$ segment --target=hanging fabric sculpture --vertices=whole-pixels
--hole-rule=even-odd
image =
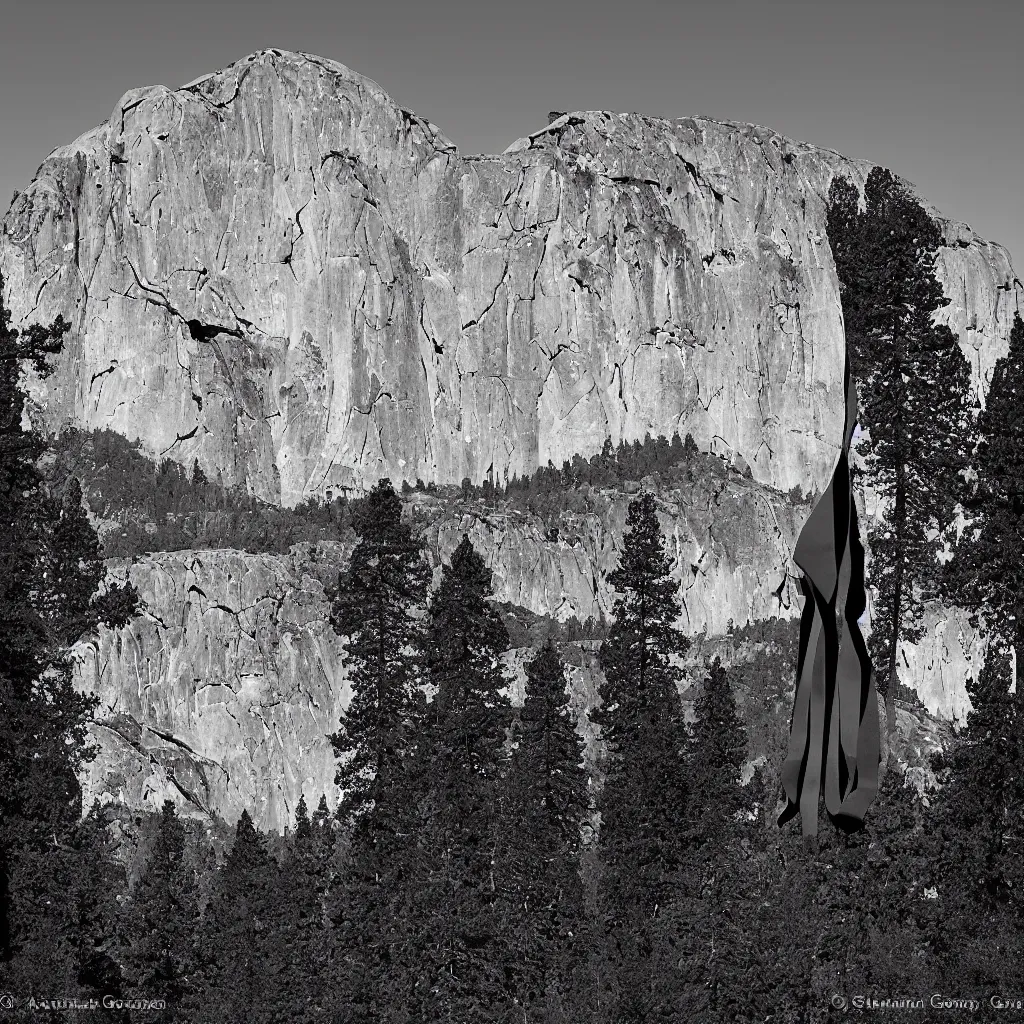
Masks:
[[[849,459],[850,447],[858,413],[856,392],[847,355],[844,368],[846,411],[842,449],[831,482],[801,531],[793,558],[803,573],[801,585],[805,600],[801,624],[797,679],[788,753],[780,775],[788,803],[777,819],[781,827],[799,812],[805,837],[817,834],[819,796],[824,791],[825,807],[832,822],[846,833],[858,830],[877,792],[880,748],[879,721],[874,673],[858,621],[865,609],[864,552],[859,536]],[[845,629],[841,637],[837,624],[837,612],[843,615]]]

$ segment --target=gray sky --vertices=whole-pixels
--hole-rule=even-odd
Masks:
[[[116,0],[7,0],[0,35],[0,209],[5,209],[13,190],[24,187],[48,152],[102,121],[127,89],[157,83],[175,87],[264,47],[305,50],[339,61],[376,81],[403,105],[434,121],[466,153],[499,152],[517,137],[542,128],[551,109],[608,109],[668,117],[699,115],[764,124],[788,136],[882,164],[915,183],[937,207],[1011,250],[1019,274],[1024,264],[1024,117],[1024,4],[1017,0],[817,0],[716,0],[704,3],[666,0],[548,0],[389,2],[326,0],[120,2]]]

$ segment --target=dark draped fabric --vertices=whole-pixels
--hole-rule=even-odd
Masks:
[[[800,813],[804,836],[817,834],[819,795],[823,793],[829,819],[845,832],[858,831],[877,792],[880,751],[879,720],[874,674],[858,620],[865,610],[864,559],[852,486],[849,452],[858,411],[856,392],[847,357],[844,369],[846,412],[842,449],[830,483],[801,531],[793,558],[802,573],[801,585],[805,600],[801,623],[797,678],[788,754],[780,774],[787,802],[777,821],[781,826]]]

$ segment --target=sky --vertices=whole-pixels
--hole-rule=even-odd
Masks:
[[[47,154],[105,119],[127,89],[156,83],[175,88],[261,48],[303,50],[339,61],[380,84],[397,102],[434,122],[465,153],[499,153],[517,138],[544,127],[550,110],[610,109],[666,117],[705,116],[765,125],[785,135],[886,166],[915,184],[936,207],[1010,249],[1018,275],[1024,265],[1024,3],[1005,0],[717,0],[696,4],[680,0],[508,0],[431,0],[348,3],[344,0],[203,0],[58,0],[7,0],[0,29],[0,211],[5,209],[14,190],[23,189]]]

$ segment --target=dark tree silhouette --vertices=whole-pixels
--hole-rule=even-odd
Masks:
[[[181,1020],[178,1008],[191,990],[190,978],[194,965],[192,944],[195,938],[199,915],[195,876],[187,865],[185,855],[186,839],[185,830],[171,800],[163,803],[155,840],[141,875],[132,893],[123,924],[121,960],[124,967],[126,996],[147,999],[164,998],[168,1004],[166,1010],[158,1012],[154,1019],[168,1022]]]
[[[749,792],[741,782],[741,770],[747,755],[746,729],[739,714],[727,671],[717,657],[711,666],[695,701],[695,716],[687,751],[689,796],[687,816],[689,821],[688,836],[697,847],[710,843],[719,848],[736,837],[751,808]]]
[[[609,979],[619,1015],[648,1013],[650,981],[643,966],[651,946],[648,922],[672,891],[684,862],[687,795],[685,756],[687,732],[677,685],[683,674],[673,658],[685,655],[690,643],[674,626],[682,610],[652,495],[644,492],[630,503],[620,562],[608,578],[618,594],[613,610],[614,622],[599,652],[605,680],[600,687],[601,706],[592,714],[606,745],[604,787],[598,802],[601,817],[599,849],[602,869],[598,903],[601,922],[619,969]]]
[[[936,592],[941,536],[952,524],[964,492],[963,473],[968,465],[973,437],[969,367],[951,330],[935,324],[932,316],[948,303],[934,272],[935,254],[943,239],[940,230],[906,188],[891,172],[875,167],[865,183],[865,211],[859,211],[859,193],[845,178],[834,179],[829,194],[827,228],[839,278],[848,350],[859,393],[862,423],[870,433],[862,446],[868,483],[889,503],[884,524],[869,529],[869,584],[876,589],[869,649],[879,675],[878,691],[886,696],[887,736],[893,735],[898,643],[920,639],[924,597]]]
[[[1024,673],[1024,417],[1024,321],[1016,314],[1010,336],[1008,354],[996,362],[985,408],[978,417],[979,441],[975,458],[976,481],[966,502],[968,521],[950,562],[946,565],[942,587],[944,599],[972,609],[971,622],[977,628],[980,614],[984,613],[991,642],[1012,645],[1016,650],[1018,670]]]
[[[413,793],[422,793],[418,860],[403,889],[416,964],[414,970],[413,1017],[425,1020],[460,1019],[493,1020],[507,1001],[505,980],[501,967],[501,919],[495,873],[499,839],[499,815],[505,742],[511,723],[511,706],[505,691],[510,684],[501,658],[509,648],[509,636],[492,598],[492,573],[465,536],[454,552],[431,599],[425,633],[424,658],[428,680],[435,690],[425,716],[423,736],[417,752],[419,771]]]
[[[504,908],[506,954],[514,995],[529,1020],[549,1009],[566,1008],[572,985],[574,958],[570,952],[582,936],[584,920],[584,893],[580,870],[582,830],[589,808],[588,779],[584,761],[584,744],[577,731],[569,703],[564,667],[557,650],[549,639],[526,667],[527,684],[522,709],[513,734],[515,743],[506,789],[506,805],[502,823],[499,882]]]
[[[299,799],[294,830],[288,837],[278,881],[275,947],[280,950],[282,963],[277,975],[280,983],[275,987],[276,1021],[300,1023],[325,1017],[333,1001],[330,973],[331,933],[327,926],[327,909],[333,886],[332,859],[335,843],[335,834],[324,797],[311,821],[303,798]]]
[[[277,926],[278,914],[279,866],[267,850],[266,838],[257,832],[247,811],[243,811],[237,824],[234,842],[223,866],[216,873],[211,897],[198,933],[196,989],[183,998],[180,1019],[209,1021],[218,1024],[270,1024],[278,1019],[277,994],[281,991],[286,963]]]
[[[40,436],[22,426],[25,398],[20,376],[26,363],[42,378],[50,374],[48,359],[60,350],[69,325],[60,318],[47,327],[35,324],[20,332],[10,326],[10,311],[0,302],[0,621],[4,626],[0,648],[0,979],[19,968],[9,963],[23,951],[22,967],[40,956],[39,936],[33,930],[45,920],[47,902],[57,898],[40,869],[48,851],[64,845],[77,827],[82,808],[78,772],[93,754],[85,742],[86,728],[97,699],[78,693],[72,685],[68,646],[101,623],[123,625],[136,611],[137,595],[131,586],[110,586],[102,597],[96,593],[104,572],[95,539],[80,505],[80,493],[73,487],[63,502],[49,493],[37,463],[45,448]]]
[[[353,694],[338,731],[330,738],[340,761],[335,782],[346,791],[338,815],[349,822],[361,813],[382,787],[392,784],[422,717],[422,705],[414,659],[420,644],[420,620],[430,573],[422,555],[422,543],[401,520],[401,502],[388,480],[382,479],[369,495],[357,521],[358,542],[347,567],[341,574],[331,616],[332,626],[345,639]]]
[[[943,784],[929,808],[927,831],[934,883],[943,899],[945,909],[977,927],[986,916],[1001,910],[1013,910],[1019,920],[1024,908],[1024,874],[1020,853],[1024,830],[1024,722],[1019,695],[1010,692],[1010,667],[1007,652],[992,644],[978,679],[966,682],[972,705],[963,734],[959,736],[951,751],[935,760]]]
[[[353,695],[338,732],[330,738],[340,761],[336,781],[345,790],[337,814],[345,829],[348,845],[348,869],[344,886],[325,897],[331,930],[328,942],[340,951],[330,975],[336,988],[335,1004],[342,1016],[385,1020],[391,1006],[400,1003],[405,980],[398,948],[404,940],[395,934],[404,922],[395,915],[396,899],[415,859],[417,798],[414,757],[424,726],[425,701],[419,678],[423,644],[422,617],[429,577],[421,543],[401,519],[401,503],[388,480],[381,480],[369,495],[357,520],[358,542],[347,569],[341,573],[332,612],[332,625],[344,637],[352,668]]]

